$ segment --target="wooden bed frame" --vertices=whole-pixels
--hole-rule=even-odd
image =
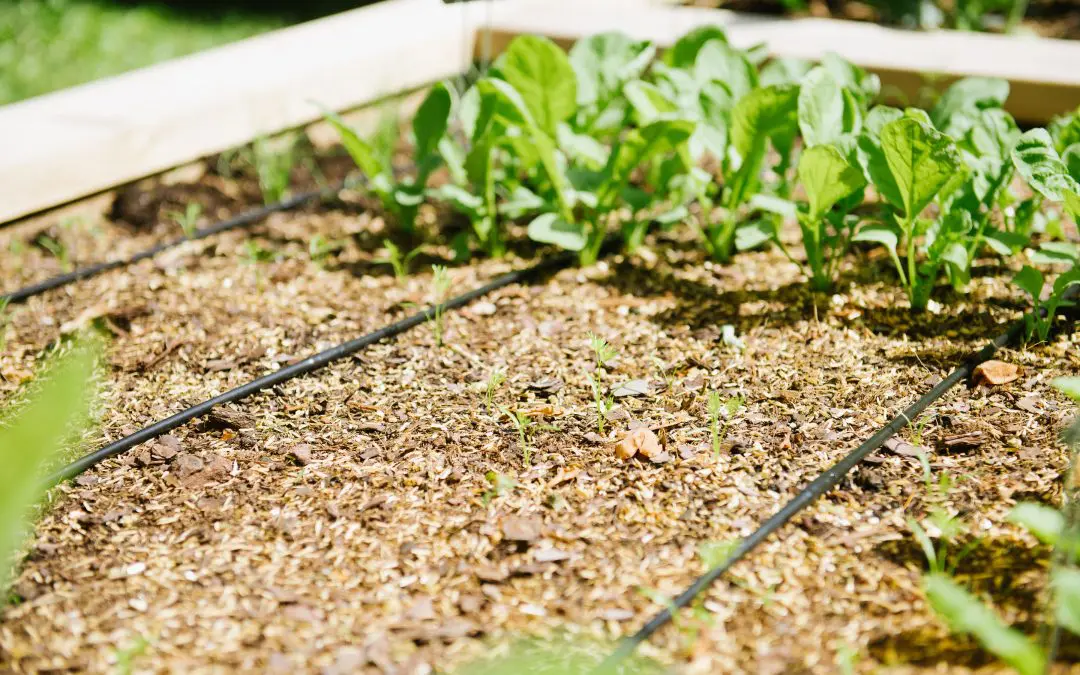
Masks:
[[[438,0],[391,0],[128,73],[0,108],[0,223],[11,221],[243,144],[258,136],[302,126],[320,117],[320,106],[335,110],[353,109],[416,90],[466,70],[485,46],[497,53],[517,34],[543,34],[565,45],[596,32],[616,30],[666,46],[691,27],[709,24],[724,26],[734,44],[744,47],[764,42],[770,55],[816,59],[829,50],[881,76],[884,86],[912,99],[929,80],[941,84],[967,75],[1005,77],[1013,86],[1008,108],[1019,120],[1038,124],[1080,105],[1080,42],[945,31],[915,32],[841,20],[764,17],[721,10],[675,6],[655,0],[477,0],[447,5]]]

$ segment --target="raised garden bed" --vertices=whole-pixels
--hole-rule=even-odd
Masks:
[[[0,618],[0,665],[17,671],[105,669],[126,663],[161,671],[220,669],[343,672],[447,672],[493,650],[491,641],[559,630],[612,639],[630,634],[831,465],[1032,308],[1013,278],[1023,264],[1067,259],[1078,189],[1069,179],[1076,148],[1052,150],[1069,132],[1019,134],[1003,110],[1002,82],[977,83],[978,97],[952,91],[932,113],[868,110],[874,79],[837,61],[815,75],[734,90],[745,55],[707,32],[641,80],[626,63],[616,90],[629,106],[613,132],[598,131],[592,114],[557,110],[565,81],[545,78],[563,63],[544,39],[519,40],[476,87],[478,119],[441,85],[431,90],[386,166],[365,155],[362,137],[344,137],[366,179],[334,197],[268,215],[250,230],[225,232],[12,305],[0,367],[0,396],[15,401],[45,356],[82,326],[108,332],[97,427],[69,459],[490,280],[557,254],[547,243],[581,251],[582,268],[563,262],[378,344],[209,414],[96,466],[54,490],[13,588],[17,602]],[[926,560],[916,533],[946,512],[962,527],[943,559],[969,590],[991,599],[1008,623],[1033,634],[1043,615],[1051,550],[1007,519],[1017,502],[1059,503],[1069,455],[1057,435],[1074,411],[1049,383],[1076,370],[1075,338],[1066,332],[998,353],[1009,376],[981,375],[957,388],[756,550],[676,622],[639,648],[643,656],[682,672],[834,672],[857,660],[860,672],[893,665],[903,672],[958,671],[991,661],[973,640],[952,637],[924,599]],[[178,210],[195,200],[213,221],[267,200],[265,181],[215,162],[107,195],[107,215],[60,224],[43,217],[0,230],[0,272],[16,286],[178,235]],[[731,126],[695,115],[663,88],[680,68],[694,72],[704,44],[724,59]],[[289,174],[293,191],[343,177],[342,151],[334,148]],[[794,93],[846,72],[839,115],[815,114]],[[805,253],[815,227],[835,215],[826,236],[844,239],[822,276]],[[473,148],[499,147],[461,183],[446,146],[465,137]],[[965,183],[947,180],[966,171],[993,177],[983,207],[957,208]],[[887,145],[911,141],[912,174],[935,185],[891,192],[905,171]],[[718,153],[715,134],[699,156],[687,141],[698,124],[724,136],[738,154]],[[546,163],[547,128],[572,123],[577,136],[557,135],[568,164]],[[417,250],[411,273],[395,276],[387,240]],[[819,185],[805,160],[816,155],[848,167]],[[681,163],[690,154],[707,184],[689,193],[669,177],[697,175]],[[822,204],[822,185],[851,184],[814,217],[804,202]],[[483,226],[492,202],[517,206],[498,217],[498,238]],[[469,194],[496,166],[498,197]],[[944,254],[922,238],[928,230],[961,246]],[[445,161],[420,191],[408,178],[434,166],[434,156]],[[1057,657],[1074,660],[1078,644],[1066,635]],[[639,138],[664,146],[658,154],[639,151]],[[784,143],[786,127],[802,128],[802,141]],[[630,246],[599,248],[619,231]],[[971,137],[976,125],[1004,150]],[[841,90],[818,92],[827,111]],[[745,181],[757,199],[730,196]],[[1030,229],[1021,215],[1032,208],[1042,219]],[[783,171],[785,146],[800,159]],[[615,351],[598,360],[598,337]],[[620,152],[640,158],[623,171]],[[947,220],[964,210],[969,228]]]

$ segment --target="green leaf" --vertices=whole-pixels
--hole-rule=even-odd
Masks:
[[[567,155],[572,160],[594,168],[599,168],[607,162],[609,152],[607,147],[589,135],[576,133],[566,123],[560,123],[557,130],[557,138],[559,146]]]
[[[803,77],[811,70],[812,64],[806,60],[789,57],[781,57],[770,61],[761,69],[759,77],[759,85],[764,86],[793,84],[798,84]]]
[[[935,127],[954,136],[962,134],[972,123],[981,109],[1002,107],[1009,94],[1009,85],[1006,80],[994,78],[968,77],[953,83],[943,94],[930,113],[930,119]]]
[[[519,218],[526,214],[544,209],[547,205],[543,199],[527,188],[521,185],[517,185],[508,197],[498,207],[499,213],[514,219]]]
[[[754,249],[773,239],[776,235],[775,229],[772,222],[768,220],[757,220],[741,226],[736,230],[735,239],[735,248],[739,251],[745,251]]]
[[[425,158],[435,153],[438,145],[445,133],[448,125],[452,102],[451,94],[445,84],[438,83],[431,88],[415,114],[413,121],[413,127],[416,146],[414,154],[419,163]]]
[[[881,133],[881,150],[886,167],[876,163],[871,165],[871,174],[876,188],[891,203],[902,210],[908,219],[915,218],[934,198],[959,169],[961,162],[959,155],[951,139],[923,123],[911,118],[904,118],[886,123]]]
[[[575,43],[568,56],[577,78],[577,102],[580,107],[604,103],[620,92],[624,83],[640,76],[655,56],[656,47],[647,41],[636,41],[624,34],[616,31],[592,35]]]
[[[515,37],[507,48],[500,66],[500,72],[503,78],[517,90],[540,130],[551,138],[555,137],[557,124],[569,118],[577,110],[577,87],[575,73],[565,52],[548,38],[531,35]]]
[[[381,174],[389,172],[389,167],[384,166],[372,146],[365,141],[335,113],[328,111],[324,111],[324,117],[335,129],[341,137],[342,144],[360,170],[367,178],[372,179]]]
[[[728,40],[726,35],[720,27],[713,25],[707,25],[692,30],[677,40],[673,46],[663,54],[662,59],[665,64],[673,67],[686,69],[693,66],[702,47],[711,41],[717,41],[727,44]]]
[[[658,120],[644,127],[630,131],[615,147],[604,170],[606,180],[601,193],[599,205],[602,210],[609,209],[635,168],[643,165],[658,155],[675,151],[687,142],[694,131],[695,123],[683,120]]]
[[[1076,402],[1080,402],[1080,377],[1058,377],[1051,381],[1052,386],[1068,396]],[[1060,533],[1063,523],[1063,519],[1061,524],[1055,532]]]
[[[864,107],[880,93],[880,81],[877,75],[867,73],[866,71],[844,59],[834,52],[826,52],[821,61],[821,65],[827,69],[840,84],[842,88],[853,93],[860,103]]]
[[[904,112],[891,106],[878,105],[871,109],[868,113],[864,121],[864,129],[866,133],[878,137],[887,123],[904,118]]]
[[[798,87],[790,85],[781,85],[756,89],[738,101],[732,111],[731,143],[742,158],[746,158],[753,146],[772,136],[797,126],[797,111]]]
[[[695,60],[693,70],[694,77],[700,85],[715,81],[723,83],[731,93],[733,99],[737,101],[757,86],[757,72],[742,53],[724,42],[714,40],[703,45]]]
[[[5,425],[0,428],[0,520],[0,592],[5,596],[10,580],[12,556],[19,547],[25,534],[29,507],[41,497],[40,482],[65,449],[65,443],[78,435],[89,421],[92,387],[90,383],[96,351],[89,344],[82,344],[47,365],[34,392],[26,403],[10,415],[5,416]]]
[[[861,228],[853,237],[852,241],[872,242],[884,245],[889,251],[895,255],[899,239],[898,233],[893,229],[887,226],[881,225],[869,225]]]
[[[1052,201],[1063,202],[1069,193],[1075,196],[1080,190],[1080,185],[1069,175],[1067,167],[1061,160],[1053,146],[1053,142],[1045,129],[1035,128],[1021,135],[1012,150],[1012,156],[1015,167],[1033,189]]]
[[[960,242],[950,242],[941,253],[940,258],[943,261],[950,264],[957,272],[965,273],[969,270],[971,261],[969,259],[966,246]]]
[[[475,195],[458,186],[450,184],[445,184],[428,191],[429,195],[437,200],[449,202],[457,210],[474,216],[482,212],[484,207],[484,200],[481,196]]]
[[[801,82],[798,97],[798,125],[807,147],[834,143],[845,133],[845,102],[843,89],[826,68],[818,67],[810,71]]]
[[[1064,528],[1065,523],[1064,517],[1058,510],[1042,504],[1023,502],[1014,507],[1008,515],[1008,520],[1023,527],[1040,541],[1051,546],[1056,545]],[[1080,379],[1080,378],[1057,378],[1061,379]],[[1057,379],[1052,382],[1056,387]]]
[[[749,201],[750,208],[754,210],[761,211],[778,215],[787,220],[793,220],[797,217],[798,211],[796,204],[791,201],[774,195],[762,194],[759,193],[752,196]]]
[[[667,97],[654,85],[640,80],[636,80],[626,84],[623,89],[623,93],[629,101],[637,116],[639,125],[643,126],[660,119],[669,119],[678,112],[678,105]]]
[[[1025,265],[1013,278],[1013,283],[1032,297],[1033,300],[1037,305],[1040,300],[1041,293],[1044,283],[1044,278],[1041,272],[1027,265]]]
[[[987,650],[1023,675],[1041,675],[1045,667],[1045,657],[1039,648],[1022,633],[1006,625],[988,608],[980,601],[945,575],[931,574],[924,577],[924,589],[932,608],[947,624],[953,632],[972,635]]]
[[[1055,616],[1059,624],[1075,635],[1080,635],[1080,570],[1065,568],[1053,571],[1051,583],[1054,591],[1054,598]]]
[[[587,234],[583,225],[579,223],[570,223],[563,220],[555,213],[546,213],[538,216],[531,221],[528,227],[528,236],[534,241],[553,244],[561,248],[573,251],[581,251],[587,245]]]
[[[808,198],[810,220],[817,222],[838,202],[866,185],[866,180],[858,167],[854,166],[834,146],[822,145],[807,149],[801,155],[797,171],[799,180],[803,186]]]

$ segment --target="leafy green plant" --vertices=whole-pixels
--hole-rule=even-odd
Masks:
[[[860,160],[875,189],[891,209],[895,224],[885,223],[862,226],[853,240],[877,242],[884,245],[896,268],[913,310],[925,310],[942,266],[949,264],[967,269],[968,261],[964,238],[971,228],[971,214],[963,209],[950,210],[933,220],[921,218],[923,211],[941,194],[949,194],[957,176],[962,176],[962,159],[952,139],[933,128],[924,114],[906,114],[893,110],[881,110],[877,119],[894,118],[880,126],[880,134],[873,134],[873,126],[859,137]],[[917,253],[917,240],[933,228],[936,235],[925,248],[926,260],[920,265]],[[906,250],[906,263],[902,264],[897,252],[898,245]]]
[[[444,345],[444,306],[451,283],[446,267],[441,265],[432,265],[432,316],[431,320],[433,329],[436,346],[440,348]]]
[[[169,215],[180,228],[186,237],[191,238],[193,237],[197,229],[198,222],[202,214],[202,205],[196,202],[189,202],[185,207],[184,212],[176,211],[170,211]]]
[[[591,332],[587,335],[589,342],[589,346],[594,355],[595,369],[589,377],[591,387],[597,412],[598,431],[600,435],[604,435],[604,425],[607,414],[613,404],[613,400],[604,397],[601,381],[602,372],[605,365],[617,355],[617,351],[603,339]]]
[[[718,458],[720,454],[721,442],[726,435],[730,421],[738,410],[742,407],[744,400],[742,396],[733,396],[723,400],[717,391],[711,391],[708,396],[708,409],[712,449],[714,456]],[[721,418],[723,418],[723,422],[721,426]]]
[[[414,146],[413,158],[416,168],[416,176],[399,180],[395,176],[391,153],[378,151],[372,143],[364,140],[336,114],[327,111],[324,116],[340,134],[343,145],[367,181],[367,189],[379,199],[384,210],[405,233],[415,232],[418,209],[424,199],[426,186],[429,177],[442,161],[438,148],[446,133],[453,103],[450,89],[441,82],[431,88],[415,114],[412,125]]]
[[[88,423],[92,396],[90,382],[97,350],[93,343],[78,343],[46,366],[25,403],[8,410],[0,422],[0,464],[5,468],[0,474],[0,597],[6,597],[16,562],[14,555],[20,550],[32,508],[42,495],[40,482],[44,473],[63,454],[66,443],[81,432]]]
[[[295,140],[281,141],[272,141],[261,137],[256,139],[252,147],[252,158],[264,203],[268,205],[283,201],[288,194],[295,157]]]

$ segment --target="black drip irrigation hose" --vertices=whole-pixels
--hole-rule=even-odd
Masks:
[[[437,307],[432,307],[367,334],[321,352],[196,405],[105,446],[73,462],[46,478],[42,487],[47,489],[81,474],[104,460],[121,454],[140,444],[160,436],[196,418],[206,414],[214,407],[226,403],[236,402],[260,391],[323,368],[333,362],[358,352],[371,345],[404,332],[434,318],[436,311],[460,308],[476,299],[501,288],[533,278],[544,272],[563,268],[576,260],[575,254],[560,254],[546,259],[525,269],[505,274],[483,285],[449,300]]]
[[[724,562],[706,571],[664,609],[658,613],[635,633],[622,641],[612,653],[594,670],[594,675],[607,675],[615,672],[617,667],[634,652],[637,647],[673,619],[673,613],[688,606],[699,595],[801,511],[837,485],[852,469],[957,384],[970,376],[978,365],[992,358],[998,350],[1012,343],[1024,334],[1025,322],[1021,320],[1012,324],[1007,331],[1000,335],[956,369],[867,440],[812,481],[751,534],[740,542]]]
[[[193,231],[191,236],[184,236],[160,243],[126,258],[107,261],[76,269],[68,273],[55,276],[6,294],[0,294],[0,303],[15,303],[57,288],[119,268],[128,266],[153,257],[164,251],[190,241],[200,240],[227,231],[257,224],[273,213],[290,210],[322,196],[334,194],[340,190],[341,186],[303,192],[278,202],[246,211],[226,220]]]

